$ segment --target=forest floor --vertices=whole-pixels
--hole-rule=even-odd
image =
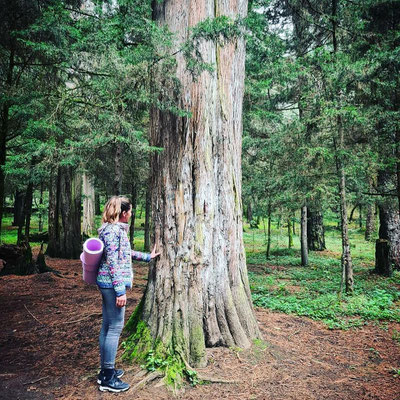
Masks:
[[[209,375],[234,381],[234,383],[217,383],[186,387],[175,398],[192,399],[205,399],[348,400],[400,400],[400,343],[393,338],[400,329],[400,324],[392,322],[386,324],[384,329],[378,324],[370,323],[360,328],[345,330],[330,330],[323,324],[307,318],[256,309],[257,318],[265,341],[256,342],[251,350],[220,348],[208,349],[208,367],[200,371]],[[60,272],[59,276],[51,272],[32,276],[6,276],[0,278],[0,313],[1,317],[0,344],[0,399],[94,399],[144,399],[173,399],[174,395],[163,386],[152,385],[117,395],[99,392],[96,382],[98,366],[98,344],[97,339],[101,323],[101,301],[96,287],[86,285],[81,278],[81,265],[79,261],[46,258],[48,265]],[[128,296],[127,317],[131,314],[142,295],[146,283],[147,266],[136,264],[135,286]],[[127,370],[123,379],[133,385],[140,380],[136,375],[141,368],[137,365],[128,365],[121,362],[116,366]]]

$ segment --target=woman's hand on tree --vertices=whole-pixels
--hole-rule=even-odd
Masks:
[[[155,245],[151,253],[151,259],[153,259],[160,255],[161,254],[160,252],[156,252],[156,245]]]
[[[121,308],[125,306],[127,302],[127,298],[125,293],[124,295],[117,297],[116,298],[116,306]]]

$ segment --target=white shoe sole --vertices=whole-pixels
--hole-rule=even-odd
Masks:
[[[103,392],[104,392],[108,391],[116,393],[127,391],[130,387],[128,387],[124,389],[115,389],[105,386],[99,386],[99,390]]]
[[[124,375],[124,371],[122,374],[116,376],[118,377],[116,378],[120,378]],[[101,382],[101,379],[97,379],[97,382],[100,386]]]

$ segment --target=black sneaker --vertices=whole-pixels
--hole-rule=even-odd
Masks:
[[[98,373],[97,383],[100,384],[101,384],[102,379],[104,379],[104,370],[101,369],[99,375]],[[121,369],[115,369],[115,371],[117,378],[121,378],[124,374],[124,371]]]
[[[130,384],[121,381],[117,376],[115,372],[114,373],[111,378],[107,381],[103,376],[103,378],[99,387],[99,390],[103,392],[108,391],[116,393],[126,391],[130,388]]]

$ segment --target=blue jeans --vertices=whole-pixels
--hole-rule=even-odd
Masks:
[[[119,339],[121,333],[124,325],[125,307],[120,308],[116,306],[116,294],[113,288],[99,288],[102,295],[102,314],[103,320],[99,338],[101,369],[111,369],[115,368],[115,360],[117,352]]]

